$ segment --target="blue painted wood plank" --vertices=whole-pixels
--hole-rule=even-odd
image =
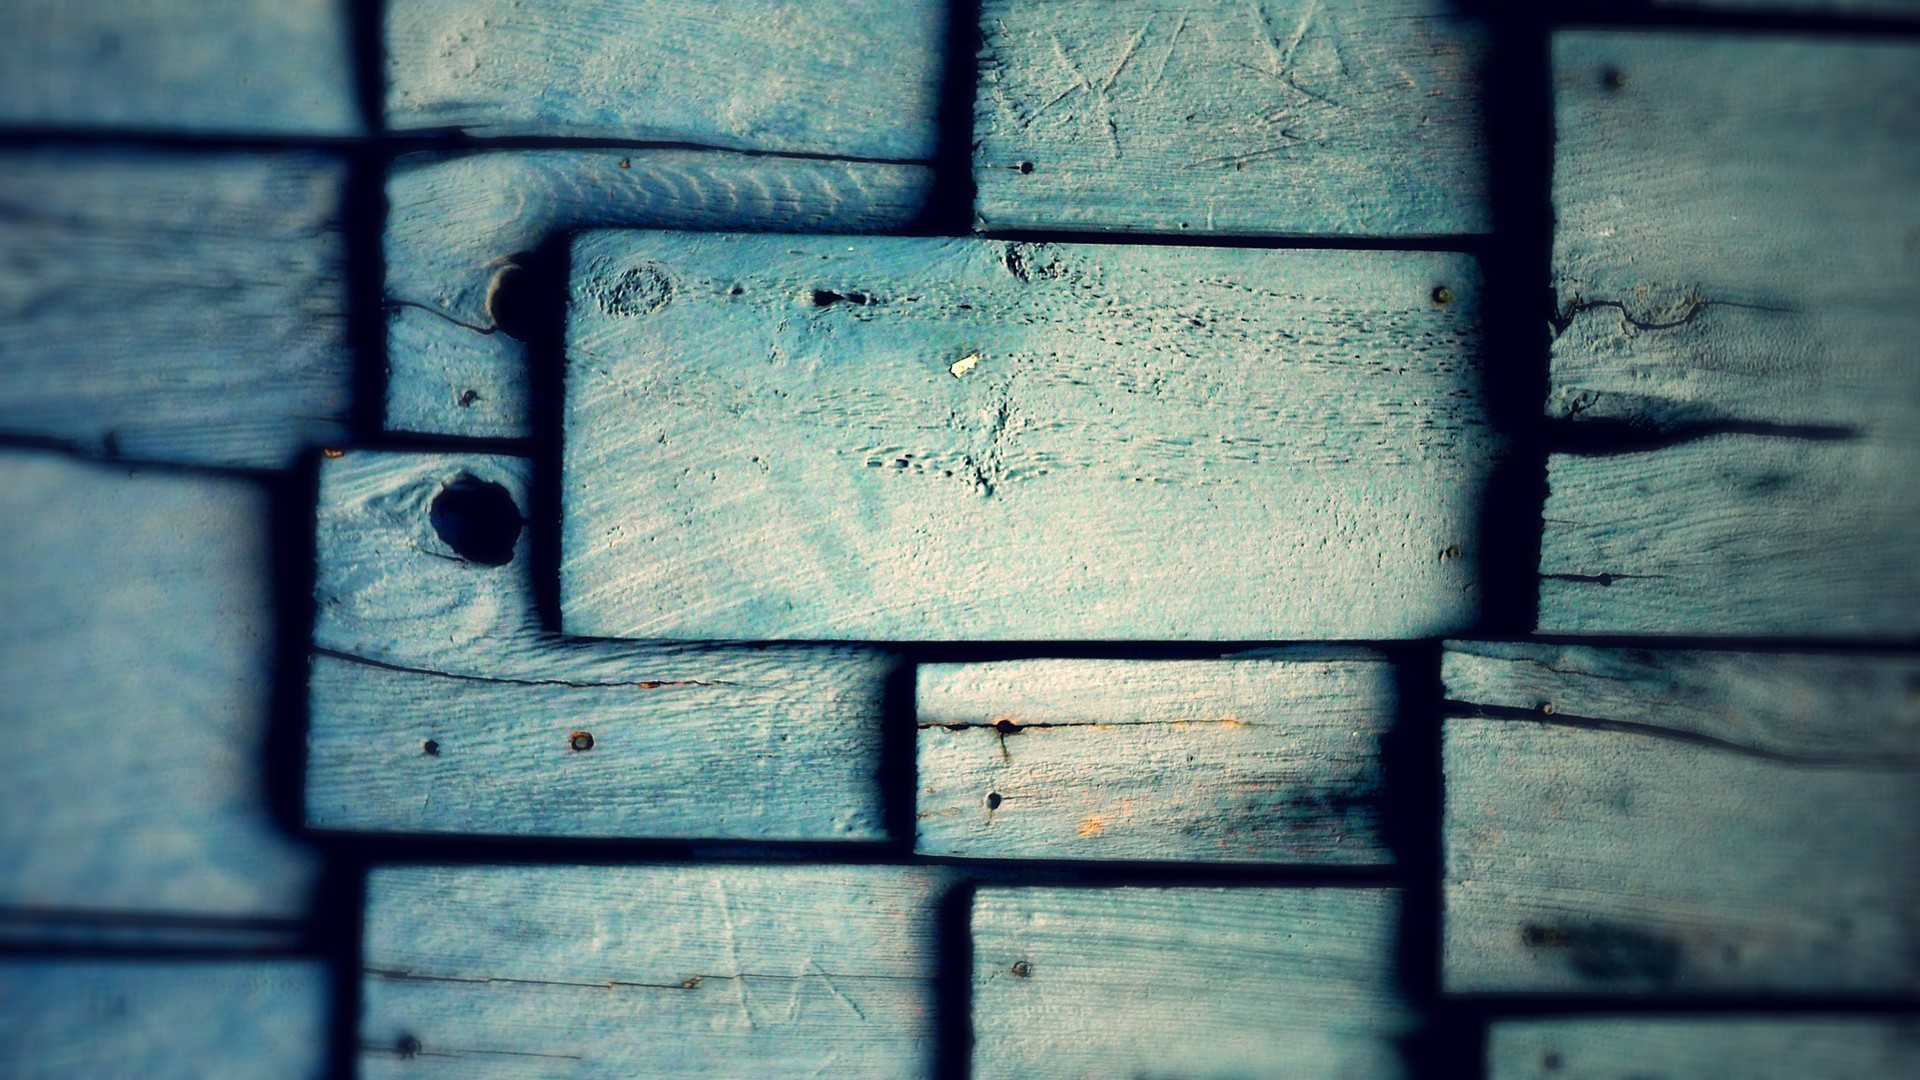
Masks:
[[[1398,987],[1395,956],[1400,898],[1393,890],[1140,888],[1105,889],[987,888],[973,902],[973,1069],[975,1080],[1038,1076],[1332,1076],[1399,1077],[1409,1072],[1395,1042],[1411,1032],[1415,1020]]]
[[[1920,565],[1910,555],[1920,528],[1920,499],[1907,479],[1920,465],[1920,384],[1912,376],[1920,297],[1920,206],[1911,195],[1920,166],[1920,50],[1912,42],[1580,31],[1554,37],[1556,126],[1554,281],[1558,293],[1549,415],[1677,439],[1719,431],[1718,438],[1630,454],[1553,456],[1542,553],[1539,627],[1546,632],[1904,636],[1920,630]]]
[[[1638,1016],[1498,1022],[1490,1026],[1487,1059],[1489,1080],[1620,1080],[1656,1076],[1669,1080],[1711,1080],[1736,1076],[1746,1080],[1797,1080],[1815,1076],[1828,1080],[1895,1080],[1920,1073],[1920,1026],[1910,1021],[1867,1018],[1767,1016],[1660,1017]]]
[[[1494,707],[1493,716],[1448,718],[1442,735],[1445,776],[1444,985],[1449,991],[1668,994],[1811,992],[1909,995],[1920,991],[1920,789],[1912,658],[1882,659],[1866,693],[1845,684],[1867,661],[1858,657],[1749,657],[1534,644],[1450,645],[1444,666],[1448,696],[1465,708]]]
[[[807,865],[692,867],[404,867],[375,870],[369,882],[360,1068],[363,1077],[643,1077],[696,1075],[896,1077],[931,1076],[936,1062],[934,1001],[937,913],[949,881],[939,868]]]
[[[1484,27],[1442,0],[1171,0],[1118,4],[1095,0],[986,0],[980,13],[984,41],[974,123],[974,169],[979,227],[1276,235],[1403,236],[1486,232],[1490,227],[1480,83],[1487,45]]]
[[[1502,445],[1487,421],[1478,368],[1478,267],[1468,255],[1010,243],[972,239],[771,236],[593,232],[575,237],[569,317],[561,615],[567,632],[586,636],[778,639],[1252,639],[1406,637],[1445,632],[1475,619],[1479,493]]]
[[[885,685],[897,662],[881,651],[853,646],[662,645],[568,640],[544,630],[533,605],[528,461],[498,456],[353,452],[323,463],[318,517],[316,619],[310,676],[306,808],[311,827],[348,831],[840,841],[884,839],[879,770]]]
[[[1192,661],[1043,660],[921,665],[917,672],[917,851],[965,857],[1368,864],[1393,861],[1381,832],[1385,787],[1379,759],[1379,743],[1394,721],[1397,699],[1393,667],[1376,654],[1355,660],[1281,656]]]
[[[524,437],[533,433],[529,408],[534,381],[522,330],[499,329],[493,306],[525,271],[525,255],[570,229],[632,227],[852,233],[904,230],[921,219],[931,187],[932,171],[924,166],[829,161],[710,151],[608,149],[497,151],[462,155],[418,154],[400,158],[389,172],[385,286],[388,324],[387,427],[392,430],[479,437]]]
[[[239,479],[115,468],[17,449],[0,457],[0,598],[0,835],[0,938],[76,942],[102,938],[127,943],[147,937],[213,943],[223,924],[243,946],[276,935],[272,926],[250,928],[244,921],[304,918],[320,860],[275,821],[269,803],[266,755],[271,717],[275,630],[269,500],[263,488]]]
[[[350,43],[350,0],[10,0],[0,7],[0,122],[58,128],[96,128],[240,135],[354,135],[362,132]]]
[[[398,132],[454,128],[477,136],[563,136],[896,160],[927,160],[934,154],[947,5],[939,0],[748,0],[720,5],[690,0],[396,0],[386,8],[387,125]]]
[[[329,979],[325,966],[313,961],[212,962],[8,958],[0,963],[0,1059],[13,1080],[66,1080],[76,1077],[158,1080],[210,1080],[247,1077],[318,1078],[327,1075]]]
[[[95,454],[215,466],[283,468],[311,447],[343,439],[350,407],[352,357],[346,343],[346,290],[341,216],[342,162],[324,155],[159,152],[113,148],[11,149],[1,153],[0,244],[10,262],[0,281],[0,433],[66,439]]]

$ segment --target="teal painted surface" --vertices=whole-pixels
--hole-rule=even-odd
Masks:
[[[1920,1026],[1910,1021],[1878,1019],[1801,1018],[1777,1015],[1737,1016],[1676,1019],[1642,1016],[1577,1020],[1509,1021],[1491,1025],[1487,1059],[1487,1080],[1631,1080],[1655,1075],[1670,1080],[1717,1080],[1728,1076],[1749,1080],[1797,1080],[1815,1076],[1830,1080],[1897,1080],[1920,1072]]]
[[[575,239],[568,333],[561,614],[568,633],[617,637],[904,640],[1007,639],[1242,639],[1414,637],[1461,628],[1475,619],[1478,497],[1500,449],[1480,395],[1477,266],[1468,255],[1004,243],[985,240],[596,232]]]
[[[1400,898],[1391,890],[1141,888],[1103,889],[981,889],[973,903],[973,1076],[978,1080],[1042,1075],[1227,1077],[1268,1076],[1397,1077],[1408,1073],[1395,1041],[1411,1032],[1415,1019],[1399,992],[1393,963]]]
[[[979,227],[1241,235],[1332,236],[1446,235],[1489,231],[1491,218],[1480,82],[1488,47],[1484,27],[1443,0],[1165,0],[1120,4],[1091,0],[986,0],[981,11],[980,89],[975,103],[973,160]]]

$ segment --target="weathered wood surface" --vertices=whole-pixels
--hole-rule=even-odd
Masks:
[[[387,124],[394,131],[457,129],[473,135],[569,136],[627,141],[663,141],[726,148],[900,160],[929,160],[934,152],[948,5],[938,0],[754,0],[718,5],[696,0],[394,0],[386,10]]]
[[[1415,1023],[1399,991],[1395,965],[1399,895],[1388,890],[1139,888],[1108,889],[986,888],[973,900],[973,1077],[1090,1076],[1323,1076],[1391,1078],[1408,1072],[1395,1044]]]
[[[938,869],[870,866],[735,866],[690,867],[408,868],[376,870],[369,883],[360,1068],[362,1077],[646,1076],[903,1077],[931,1075],[935,1058],[934,986],[938,910],[949,881]]]
[[[345,436],[352,363],[345,341],[345,287],[339,201],[344,173],[338,160],[307,154],[220,154],[69,148],[8,150],[0,154],[0,247],[9,262],[0,277],[0,433],[69,439],[90,453],[220,466],[284,467],[307,447]]]
[[[1486,232],[1490,226],[1479,72],[1487,51],[1484,29],[1445,0],[1160,0],[1130,4],[985,0],[981,16],[984,45],[974,123],[977,214],[982,228],[1061,228],[1258,235],[1412,235]]]
[[[362,132],[350,47],[350,0],[10,0],[0,7],[0,123],[227,134],[350,135]]]
[[[1733,1076],[1745,1080],[1895,1080],[1920,1074],[1920,1024],[1882,1019],[1801,1019],[1772,1015],[1761,1017],[1613,1017],[1589,1019],[1497,1022],[1489,1027],[1488,1080],[1635,1080],[1656,1076],[1666,1080],[1718,1080]]]
[[[140,938],[143,918],[157,937],[196,932],[182,916],[282,920],[306,915],[319,860],[276,825],[268,801],[267,764],[274,634],[268,500],[263,489],[242,480],[118,469],[38,452],[11,451],[0,460],[0,642],[0,904],[0,938]],[[100,919],[96,923],[61,921],[61,910]],[[249,942],[258,938],[238,922],[226,924]]]
[[[1383,784],[1378,746],[1395,719],[1397,695],[1392,665],[1374,660],[1244,659],[1181,661],[1040,660],[920,666],[917,673],[918,851],[937,855],[1013,858],[1362,863],[1392,862],[1382,835]]]
[[[1542,559],[1540,629],[1554,632],[1908,634],[1920,629],[1920,565],[1910,555],[1920,524],[1920,499],[1906,479],[1920,464],[1920,381],[1912,377],[1920,320],[1920,205],[1911,196],[1920,165],[1920,48],[1911,43],[1817,41],[1705,35],[1582,33],[1556,35],[1555,284],[1558,296],[1549,414],[1567,420],[1620,423],[1656,433],[1726,432],[1719,439],[1617,457],[1554,456]]]
[[[137,1077],[155,1080],[207,1080],[248,1077],[319,1078],[328,1074],[329,977],[319,962],[283,961],[258,962],[43,960],[0,960],[0,1060],[12,1080],[68,1080],[75,1077]]]
[[[1706,656],[1539,645],[1451,648],[1445,664],[1448,697],[1468,707],[1533,708],[1535,717],[1456,718],[1445,721],[1445,987],[1454,992],[1851,992],[1905,994],[1920,988],[1920,702],[1913,697],[1917,665],[1912,658],[1887,659],[1857,687],[1864,658]]]
[[[1652,0],[1656,7],[1685,7],[1747,11],[1827,13],[1851,16],[1887,16],[1920,15],[1920,0]]]
[[[525,437],[532,433],[529,411],[532,377],[525,343],[497,327],[492,309],[496,280],[511,288],[519,258],[567,230],[591,227],[636,227],[850,233],[904,230],[924,213],[933,175],[925,166],[837,162],[708,151],[599,149],[483,152],[456,156],[421,154],[400,158],[389,172],[385,286],[389,332],[387,426],[391,430],[482,437]]]
[[[844,840],[884,838],[878,772],[884,687],[895,661],[878,651],[858,647],[658,645],[567,640],[543,631],[534,608],[527,532],[529,463],[507,457],[354,452],[323,463],[318,522],[317,614],[309,693],[307,820],[321,829],[538,835]],[[591,736],[591,747],[574,749],[578,731]]]
[[[592,636],[784,639],[1249,639],[1411,637],[1441,633],[1474,621],[1479,496],[1500,444],[1488,425],[1478,372],[1478,268],[1468,255],[1008,243],[987,240],[601,232],[576,236],[569,313],[561,612],[568,632]]]

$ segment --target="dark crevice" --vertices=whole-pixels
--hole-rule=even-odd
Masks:
[[[1736,420],[1665,422],[1594,418],[1553,422],[1549,429],[1549,449],[1554,453],[1588,456],[1601,456],[1653,452],[1720,435],[1730,434],[1824,442],[1847,441],[1863,437],[1858,429],[1838,425],[1788,424],[1760,421]]]
[[[1511,722],[1522,722],[1587,730],[1626,733],[1688,744],[1772,762],[1796,766],[1844,768],[1858,770],[1911,771],[1920,770],[1920,755],[1876,754],[1802,754],[1759,747],[1706,734],[1639,722],[1571,715],[1559,710],[1552,711],[1447,700],[1444,704],[1452,715]]]
[[[385,670],[472,682],[522,686],[562,687],[575,689],[630,688],[650,690],[693,686],[697,687],[736,686],[740,684],[717,681],[683,680],[581,681],[557,679],[526,679],[451,672],[389,662],[342,651],[317,646],[312,649],[313,655]]]

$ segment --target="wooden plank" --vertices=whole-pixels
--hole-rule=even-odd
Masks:
[[[1627,1080],[1655,1075],[1667,1080],[1715,1080],[1736,1075],[1744,1080],[1796,1080],[1815,1076],[1830,1080],[1886,1080],[1920,1073],[1920,1026],[1910,1022],[1862,1018],[1797,1018],[1769,1014],[1763,1017],[1703,1018],[1622,1017],[1498,1022],[1489,1027],[1488,1080]]]
[[[1920,664],[1910,657],[1881,660],[1862,686],[1843,685],[1875,663],[1859,657],[1742,657],[1528,645],[1450,647],[1445,666],[1448,696],[1468,707],[1533,708],[1535,715],[1447,719],[1442,742],[1446,782],[1444,986],[1450,991],[1615,993],[1806,992],[1908,994],[1920,989],[1920,818],[1920,744],[1914,740],[1920,705],[1911,692]]]
[[[576,236],[569,312],[562,609],[567,632],[591,636],[780,639],[1211,639],[1388,638],[1442,633],[1474,621],[1478,498],[1498,448],[1478,385],[1477,265],[1465,254],[1008,243],[988,240],[598,232]]]
[[[134,472],[17,449],[0,456],[0,515],[10,523],[0,538],[0,730],[7,732],[0,777],[6,810],[0,818],[0,937],[77,942],[100,936],[127,942],[126,920],[151,922],[153,932],[206,930],[220,924],[257,945],[259,930],[244,921],[304,918],[319,865],[310,849],[285,834],[270,810],[265,762],[271,717],[274,617],[268,497],[249,481],[172,472]],[[62,920],[61,911],[97,921]]]
[[[0,1056],[13,1080],[65,1080],[72,1077],[137,1077],[166,1080],[245,1076],[317,1079],[327,1074],[329,981],[325,966],[317,962],[115,961],[11,958],[0,963]]]
[[[706,151],[598,149],[487,152],[461,155],[417,154],[400,158],[389,172],[385,286],[389,332],[387,427],[402,431],[482,437],[525,437],[532,433],[529,411],[532,378],[524,342],[497,328],[491,307],[496,279],[510,283],[525,255],[565,231],[597,226],[853,233],[904,230],[918,221],[925,209],[933,174],[924,166],[840,162]]]
[[[975,114],[974,175],[981,228],[1047,228],[1258,235],[1406,236],[1487,232],[1490,224],[1479,72],[1487,53],[1485,28],[1443,0],[1198,0],[1165,0],[1119,5],[1097,0],[985,0],[981,16],[984,44]]]
[[[1244,659],[1180,661],[1046,660],[924,665],[917,670],[918,852],[969,857],[1357,863],[1392,862],[1382,834],[1383,783],[1378,746],[1395,719],[1397,696],[1392,666],[1377,657],[1362,660]]]
[[[0,8],[0,123],[226,134],[353,135],[363,132],[354,82],[347,0],[11,0]]]
[[[876,649],[837,646],[645,645],[567,640],[542,630],[531,588],[527,461],[484,455],[353,453],[323,463],[320,493],[316,624],[309,694],[307,821],[320,829],[529,835],[849,840],[884,839],[878,770],[884,686],[896,662]]]
[[[975,1079],[1036,1076],[1360,1076],[1386,1078],[1408,1074],[1394,1041],[1411,1032],[1415,1019],[1399,992],[1395,956],[1399,896],[1391,890],[1138,888],[1084,890],[985,888],[973,904],[973,1072]]]
[[[1684,7],[1766,12],[1804,12],[1812,14],[1832,14],[1840,16],[1920,16],[1920,0],[1653,0],[1656,7]]]
[[[86,451],[111,456],[226,466],[282,467],[310,446],[344,438],[351,385],[339,202],[344,173],[339,160],[310,154],[220,154],[68,148],[6,150],[0,158],[8,182],[0,203],[0,249],[8,252],[9,268],[0,283],[0,433],[70,440]]]
[[[949,882],[936,868],[807,865],[710,867],[410,867],[374,870],[369,883],[360,1064],[362,1077],[657,1076],[704,1075],[898,1077],[931,1075],[936,1060],[934,1002],[937,912]]]
[[[1681,436],[1723,431],[1724,439],[1613,458],[1554,457],[1542,559],[1540,628],[1560,632],[1910,634],[1920,627],[1920,571],[1908,554],[1920,507],[1904,478],[1920,466],[1920,384],[1911,378],[1912,342],[1920,331],[1920,265],[1911,256],[1920,220],[1910,189],[1920,161],[1919,47],[1900,43],[1584,32],[1556,35],[1555,279],[1559,297],[1549,413],[1557,418]]]
[[[693,0],[413,0],[394,0],[386,9],[387,123],[395,131],[456,129],[477,136],[558,136],[697,144],[711,147],[900,160],[928,160],[934,153],[947,4],[935,0],[755,0],[719,5]]]

